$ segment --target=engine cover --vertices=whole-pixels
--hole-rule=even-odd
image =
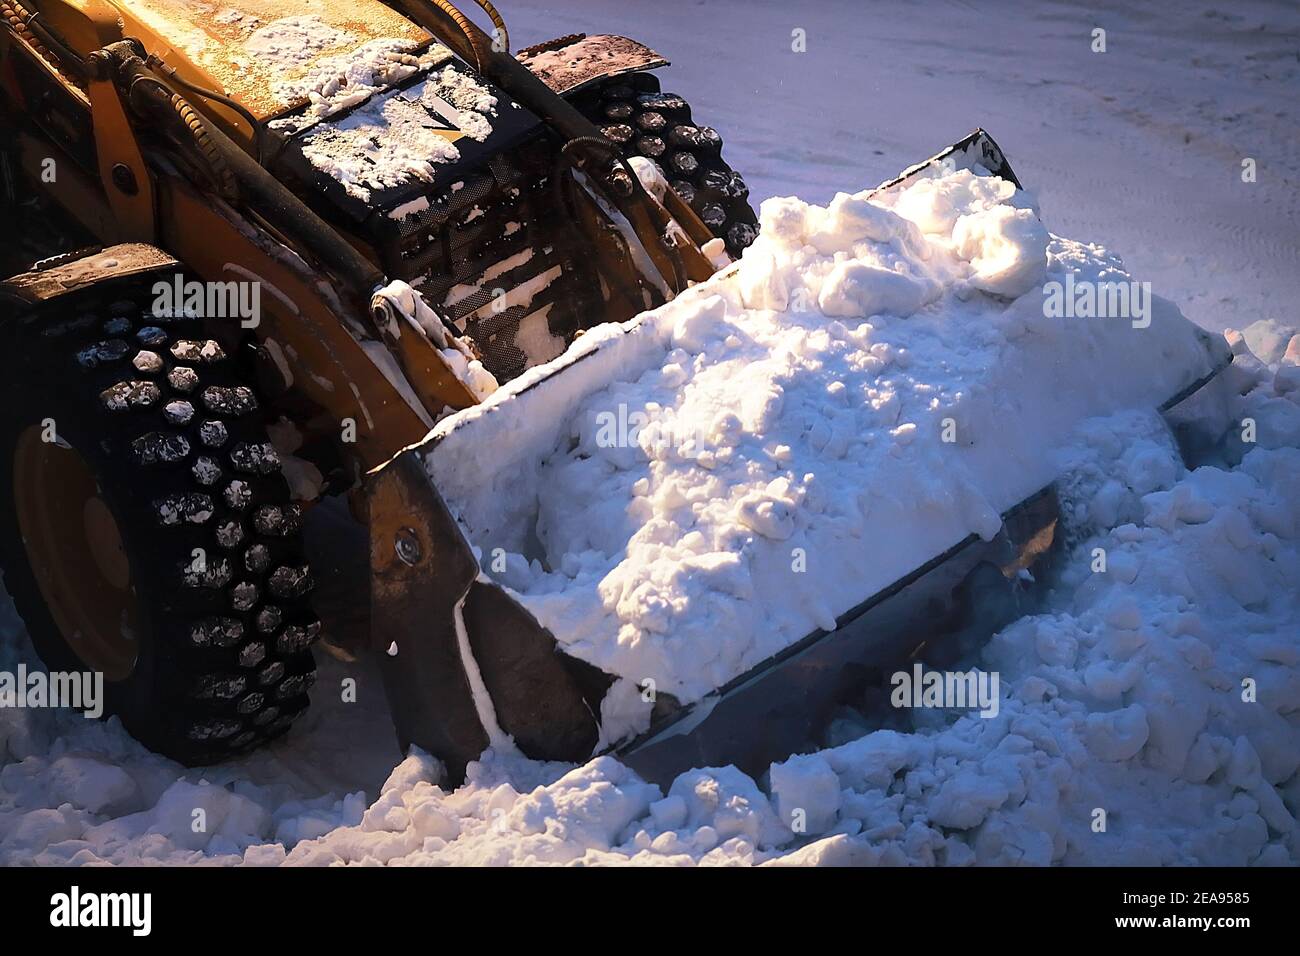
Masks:
[[[274,117],[294,105],[293,89],[298,82],[316,73],[325,61],[350,54],[372,43],[387,41],[411,49],[430,43],[430,34],[379,0],[222,0],[220,4],[195,3],[191,0],[110,0],[122,15],[125,35],[139,38],[147,48],[188,78],[224,92],[262,119]]]
[[[491,157],[508,153],[542,127],[539,119],[449,54],[397,86],[322,119],[314,118],[309,107],[302,107],[271,123],[271,129],[288,137],[278,155],[275,172],[296,184],[301,192],[327,205],[330,217],[375,243],[381,250],[389,248],[401,232],[398,223],[462,189],[465,179],[486,167]]]
[[[270,128],[288,136],[272,169],[322,215],[375,248],[385,275],[410,282],[463,333],[475,340],[486,365],[502,382],[561,353],[574,334],[602,312],[600,286],[590,257],[564,212],[556,210],[551,182],[559,155],[559,141],[538,118],[457,59],[449,57],[349,110],[316,121],[306,106],[272,123]]]

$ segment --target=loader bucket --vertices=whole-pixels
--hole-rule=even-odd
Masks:
[[[885,676],[914,659],[944,661],[943,655],[969,650],[1034,605],[1035,583],[1046,579],[1062,541],[1053,466],[1045,452],[1002,490],[991,528],[917,526],[896,539],[874,543],[897,559],[897,574],[861,582],[861,593],[832,610],[832,617],[693,699],[648,691],[646,725],[633,733],[608,727],[611,698],[627,694],[633,675],[610,672],[590,662],[591,651],[543,627],[529,599],[494,578],[495,543],[508,539],[524,550],[536,533],[537,495],[530,484],[544,461],[571,442],[570,423],[585,401],[616,384],[635,380],[665,351],[664,335],[651,312],[623,324],[599,326],[582,336],[559,358],[524,373],[480,405],[446,418],[424,439],[366,477],[371,534],[372,628],[401,745],[416,745],[442,759],[456,781],[487,746],[516,747],[530,758],[579,762],[601,752],[613,752],[649,780],[664,785],[691,767],[734,764],[755,777],[789,754],[815,747],[837,707],[884,683]],[[1077,356],[1079,376],[1088,376],[1088,362],[1116,364],[1130,374],[1122,394],[1095,396],[1095,415],[1138,406],[1168,410],[1204,385],[1232,360],[1224,342],[1196,328],[1170,306],[1159,315],[1164,345],[1156,357],[1121,348],[1111,355]],[[987,134],[979,130],[878,189],[894,189],[941,170],[978,169],[1020,186],[1000,150]],[[1053,394],[1071,389],[1056,366],[1013,368],[1008,381],[1044,398],[1034,410],[1053,436],[1078,424],[1053,404]],[[1004,441],[1028,462],[1045,433],[1007,427]],[[706,299],[737,279],[735,266],[678,297]],[[995,447],[970,451],[978,462],[1000,454]],[[1005,398],[1012,412],[1027,405],[1023,395]]]

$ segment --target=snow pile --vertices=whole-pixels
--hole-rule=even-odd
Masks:
[[[717,28],[685,33],[649,5],[632,34],[678,54],[681,87],[707,86],[719,71],[743,78],[727,91],[713,87],[714,124],[751,130],[727,148],[759,196],[785,190],[824,197],[866,167],[885,175],[931,149],[937,128],[962,124],[978,101],[983,120],[1028,153],[1016,162],[1061,174],[1035,177],[1061,231],[1105,237],[1143,261],[1141,270],[1207,325],[1240,324],[1230,406],[1216,422],[1223,439],[1191,474],[1174,463],[1153,420],[1135,414],[1086,424],[1062,457],[1076,547],[1048,610],[995,638],[985,660],[1000,667],[1007,699],[993,722],[967,718],[881,732],[852,719],[836,726],[836,747],[773,767],[770,796],[734,770],[695,770],[662,794],[608,759],[576,767],[536,764],[488,752],[455,793],[437,786],[437,766],[416,755],[398,766],[375,813],[358,788],[377,793],[391,731],[378,689],[345,708],[326,689],[345,675],[325,659],[311,710],[287,740],[256,756],[207,771],[188,770],[145,752],[116,725],[64,713],[0,708],[0,862],[395,862],[879,863],[1054,859],[1061,862],[1300,863],[1294,819],[1300,814],[1300,779],[1289,768],[1297,751],[1298,571],[1296,448],[1300,446],[1300,339],[1295,339],[1296,164],[1294,6],[1224,10],[1201,3],[1181,21],[1162,10],[1117,9],[1131,53],[1107,62],[1114,102],[1039,79],[1086,69],[1095,57],[1053,5],[1036,22],[1022,4],[999,15],[952,5],[942,23],[903,8],[888,17],[901,42],[871,48],[881,73],[907,78],[879,106],[881,133],[827,138],[826,128],[853,128],[862,104],[842,90],[844,64],[861,52],[860,32],[839,29],[859,8],[842,1],[802,7],[826,45],[825,55],[781,63],[753,52],[788,20],[778,5],[704,4],[695,15],[744,26],[735,44],[716,44]],[[0,669],[37,660],[10,609],[0,616]],[[965,96],[916,49],[939,50],[962,44]],[[1237,142],[1259,143],[1260,183],[1247,185],[1236,177]],[[537,39],[560,32],[551,4],[516,13]],[[776,75],[786,93],[786,106],[754,112],[750,91]],[[211,41],[168,15],[159,28],[192,51]],[[192,829],[193,810],[203,808],[212,824],[206,844]],[[808,833],[772,833],[773,816],[786,828],[802,809]],[[1179,26],[1194,22],[1200,56],[1189,56]],[[1243,674],[1256,679],[1256,703],[1241,700]],[[1166,714],[1189,714],[1186,733],[1172,733]],[[1125,215],[1103,212],[1119,183]],[[1107,549],[1107,572],[1090,572],[1097,547]],[[1255,445],[1240,441],[1247,417],[1257,425]],[[1096,809],[1107,809],[1106,832],[1093,832]],[[1067,5],[1066,20],[1096,13]],[[772,141],[809,145],[773,153]]]
[[[417,54],[424,42],[409,38],[383,37],[366,40],[363,36],[335,26],[316,15],[284,17],[259,25],[256,18],[240,18],[230,21],[245,29],[256,26],[242,41],[242,49],[250,57],[250,67],[272,75],[271,88],[285,102],[309,101],[309,107],[304,114],[274,120],[272,127],[288,132],[300,132],[327,117],[362,104],[372,96],[452,57],[449,48],[435,42]]]
[[[1049,236],[1022,192],[979,170],[934,169],[904,189],[838,196],[825,208],[788,198],[763,203],[760,236],[733,273],[721,275],[623,329],[595,328],[551,365],[531,370],[483,404],[439,423],[428,471],[481,553],[485,572],[502,583],[575,655],[635,684],[645,681],[690,702],[843,613],[970,534],[995,535],[1002,513],[1056,477],[1050,454],[1080,420],[1126,407],[1155,407],[1209,368],[1202,336],[1165,300],[1156,300],[1149,328],[1121,319],[1052,318],[1045,315],[1043,283],[1072,271],[1078,281],[1127,281],[1117,261],[1096,248]],[[634,694],[620,694],[639,710],[620,719],[643,728],[648,707]]]
[[[348,771],[391,733],[381,702],[367,719],[322,691],[346,673],[372,688],[375,681],[326,661],[307,723],[289,741],[232,766],[191,771],[143,751],[114,721],[96,722],[69,713],[0,708],[0,863],[411,864],[939,864],[998,863],[1137,864],[1300,864],[1300,592],[1300,393],[1287,385],[1300,365],[1300,338],[1293,338],[1272,368],[1253,357],[1242,334],[1228,334],[1237,358],[1194,415],[1214,429],[1195,470],[1185,470],[1160,419],[1142,410],[1082,422],[1056,456],[1070,549],[1047,611],[1011,624],[968,663],[999,671],[1004,698],[994,719],[934,710],[909,710],[910,724],[875,730],[879,715],[845,715],[832,726],[831,748],[775,764],[761,785],[733,768],[693,769],[661,792],[609,757],[578,766],[538,763],[488,750],[456,791],[443,789],[438,762],[416,753],[399,764],[373,801],[359,792],[335,793]],[[3,619],[0,670],[35,660],[11,612]]]
[[[374,40],[344,54],[319,58],[305,75],[281,77],[274,86],[278,94],[287,101],[309,100],[310,105],[305,114],[285,118],[271,123],[274,128],[296,133],[323,119],[363,103],[373,95],[414,75],[420,70],[447,58],[451,54],[446,48],[436,44],[419,56],[413,54],[416,44],[411,41],[385,38]]]
[[[1300,859],[1294,815],[1300,810],[1300,743],[1296,576],[1300,569],[1299,452],[1294,448],[1252,451],[1236,471],[1206,467],[1184,475],[1158,420],[1130,415],[1090,422],[1083,433],[1073,518],[1107,521],[1117,514],[1135,514],[1136,520],[1081,542],[1069,559],[1058,612],[1022,619],[995,637],[979,663],[999,672],[1012,694],[992,721],[966,716],[932,734],[878,731],[818,755],[794,759],[794,772],[772,770],[777,806],[809,806],[848,838],[805,849],[798,859],[815,860],[827,852],[859,861],[1134,865],[1286,863]],[[1105,570],[1097,573],[1097,548],[1107,556]]]
[[[913,711],[914,728],[874,731],[850,718],[834,728],[847,743],[772,766],[768,794],[732,767],[683,773],[664,795],[607,757],[570,770],[488,753],[454,794],[439,789],[435,763],[416,755],[407,759],[360,823],[294,847],[289,863],[398,862],[409,864],[610,863],[941,864],[1236,865],[1300,863],[1300,594],[1300,405],[1276,395],[1277,378],[1243,352],[1227,384],[1248,394],[1234,397],[1228,418],[1262,420],[1275,401],[1274,428],[1246,447],[1231,430],[1214,454],[1218,463],[1186,471],[1159,416],[1132,411],[1084,422],[1060,456],[1068,531],[1076,539],[1050,612],[1017,621],[987,644],[976,663],[999,672],[1006,697],[994,719],[939,711]]]
[[[247,767],[191,772],[145,753],[115,725],[44,713],[0,709],[0,862],[138,862],[484,864],[892,864],[1043,863],[1098,864],[1280,864],[1300,862],[1296,817],[1300,812],[1300,595],[1300,404],[1277,393],[1277,376],[1253,359],[1242,343],[1230,381],[1232,403],[1223,421],[1270,421],[1253,446],[1243,445],[1235,426],[1213,452],[1217,464],[1184,471],[1158,418],[1138,411],[1085,422],[1061,456],[1067,519],[1076,541],[1050,612],[1019,621],[994,638],[977,663],[1000,671],[1006,696],[995,719],[918,710],[914,729],[872,731],[847,719],[834,730],[847,743],[772,766],[768,792],[733,768],[693,770],[662,792],[608,757],[575,768],[487,752],[454,793],[441,788],[438,762],[417,753],[402,761],[370,805],[362,796],[302,798],[288,783],[254,785]],[[209,828],[194,832],[194,809],[203,809]],[[1106,571],[1093,572],[1098,547],[1106,552]]]
[[[359,38],[354,34],[332,27],[317,16],[294,16],[281,18],[254,29],[244,43],[245,48],[266,68],[273,72],[291,70],[305,65],[324,52],[357,45]],[[223,18],[219,17],[218,22],[245,23],[244,19],[231,11]]]
[[[1202,466],[1186,471],[1163,420],[1150,411],[1127,411],[1082,422],[1056,456],[1069,550],[1049,611],[1016,622],[995,637],[970,663],[1000,672],[1005,698],[993,719],[938,710],[909,712],[913,726],[872,731],[867,717],[845,717],[831,728],[842,744],[772,766],[764,789],[733,768],[698,769],[679,776],[665,795],[607,757],[573,769],[487,752],[455,793],[439,788],[437,763],[416,753],[400,766],[361,822],[291,849],[289,863],[546,864],[1099,865],[1294,865],[1300,856],[1300,592],[1300,404],[1283,384],[1300,364],[1300,337],[1291,340],[1295,359],[1269,369],[1252,356],[1240,335],[1230,334],[1238,359],[1193,413],[1218,429]],[[1241,441],[1241,424],[1262,422],[1253,443]]]
[[[481,143],[492,132],[490,117],[495,115],[496,97],[465,73],[448,65],[411,89],[371,97],[377,85],[387,85],[405,78],[438,58],[404,56],[389,62],[394,71],[370,73],[342,84],[332,78],[311,95],[322,97],[308,116],[320,119],[354,102],[370,100],[337,123],[310,129],[302,138],[303,153],[313,166],[342,183],[349,194],[366,202],[374,189],[397,186],[418,180],[433,181],[435,167],[457,161],[461,155],[454,142],[462,133]]]
[[[448,66],[426,80],[419,94],[421,101],[435,112],[444,114],[466,135],[479,142],[485,141],[492,130],[489,117],[496,115],[497,99],[486,86],[478,82],[465,71]]]
[[[268,861],[283,859],[285,847],[361,820],[368,801],[358,789],[348,795],[331,792],[350,779],[359,784],[352,768],[368,763],[367,772],[381,776],[392,731],[385,714],[366,715],[317,694],[293,753],[274,748],[220,767],[192,771],[149,752],[127,735],[116,718],[92,721],[70,711],[0,708],[0,866],[83,864],[107,861],[127,864]],[[0,617],[0,671],[13,672],[20,661],[35,667],[36,659],[10,606]],[[354,749],[358,738],[378,743],[378,760]],[[322,675],[338,665],[324,661]]]
[[[611,864],[628,862],[677,863],[701,860],[706,863],[745,862],[757,844],[774,845],[788,834],[764,794],[753,781],[733,769],[690,772],[679,777],[666,796],[608,756],[576,768],[531,763],[487,753],[483,762],[471,765],[472,780],[452,795],[436,785],[441,766],[418,752],[398,766],[358,825],[338,829],[320,839],[298,844],[286,857],[288,865],[320,865],[344,862],[397,863],[412,865]]]

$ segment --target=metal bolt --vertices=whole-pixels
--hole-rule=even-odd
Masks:
[[[395,551],[399,559],[408,566],[413,566],[421,560],[422,550],[418,539],[413,530],[406,528],[399,531],[395,537]]]
[[[127,165],[119,163],[113,166],[111,172],[111,179],[116,188],[127,195],[135,195],[138,191],[138,184],[134,173]]]
[[[621,166],[611,170],[608,182],[617,195],[624,197],[629,197],[633,194],[634,188],[631,176]]]

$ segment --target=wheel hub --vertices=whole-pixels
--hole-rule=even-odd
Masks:
[[[102,496],[89,465],[76,449],[61,441],[48,441],[41,426],[31,425],[19,437],[14,456],[14,503],[29,563],[50,614],[70,648],[84,665],[113,681],[125,679],[134,669],[138,654],[139,611],[130,576],[130,567],[117,520]]]

